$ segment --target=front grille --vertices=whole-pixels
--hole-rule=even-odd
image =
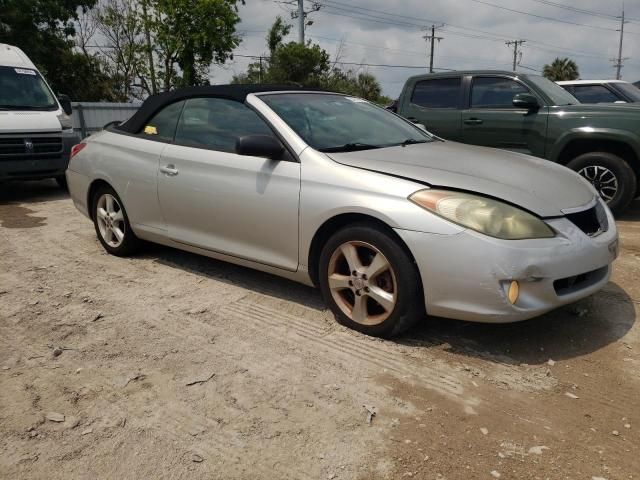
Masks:
[[[63,150],[63,142],[61,136],[27,136],[23,137],[0,137],[0,160],[7,159],[13,160],[20,159],[37,158],[43,155],[62,154]]]
[[[604,208],[599,200],[595,206],[587,210],[566,215],[567,220],[568,219],[582,231],[589,236],[595,236],[608,230],[608,224],[606,214]]]
[[[556,280],[553,283],[556,294],[559,296],[570,294],[595,284],[605,277],[608,270],[608,265],[595,270],[577,275]]]

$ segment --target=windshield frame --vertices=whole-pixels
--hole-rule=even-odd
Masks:
[[[640,88],[636,87],[634,84],[626,82],[611,82],[609,85],[617,91],[627,99],[631,99],[627,102],[634,103],[640,102]]]
[[[410,145],[417,143],[430,143],[440,139],[436,136],[399,115],[369,101],[355,96],[337,92],[314,90],[283,90],[281,91],[257,92],[251,95],[258,99],[261,103],[307,147],[323,153],[334,153],[386,148]],[[343,145],[337,145],[323,148],[315,145],[298,132],[295,128],[268,103],[267,97],[280,96],[301,95],[324,95],[336,97],[340,97],[352,99],[355,103],[361,102],[380,111],[385,115],[391,115],[416,134],[416,141],[406,138],[390,144],[362,144],[354,138],[352,142],[347,143]],[[345,147],[343,150],[339,147]]]
[[[28,67],[22,67],[7,65],[0,65],[0,77],[6,70],[14,70],[18,75],[17,70],[30,71],[34,73],[30,74],[23,74],[26,75],[35,77],[38,81],[46,96],[50,97],[52,103],[40,105],[8,104],[10,103],[4,104],[0,99],[0,110],[5,111],[56,111],[60,109],[59,101],[44,78],[37,69]]]
[[[555,106],[578,105],[580,104],[579,100],[561,86],[554,82],[540,75],[526,74],[526,78],[535,89],[537,91],[543,95],[549,102],[549,106]]]

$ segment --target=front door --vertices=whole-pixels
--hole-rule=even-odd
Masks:
[[[274,134],[268,125],[252,110],[243,103],[227,99],[207,97],[187,100],[177,126],[174,143],[166,147],[160,159],[158,178],[158,190],[160,203],[170,238],[177,242],[293,271],[298,267],[298,220],[300,181],[300,164],[292,158],[277,160],[248,156],[240,156],[235,153],[235,143],[239,136],[251,134]]]
[[[525,85],[518,81],[508,77],[490,76],[479,76],[472,79],[468,108],[462,111],[462,134],[461,141],[468,144],[499,148],[537,156],[544,157],[547,121],[546,106],[537,111],[530,111],[513,106],[513,97],[519,93],[532,93]]]

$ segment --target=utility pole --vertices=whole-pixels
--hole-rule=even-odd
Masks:
[[[623,66],[623,61],[627,59],[622,57],[622,56],[624,29],[625,20],[624,3],[622,9],[621,21],[620,33],[619,46],[618,57],[612,60],[616,69],[616,79],[619,80],[621,79],[621,70]]]
[[[308,11],[304,11],[304,0],[292,0],[288,2],[281,2],[291,5],[295,5],[297,1],[297,9],[290,12],[292,19],[298,19],[298,42],[304,45],[305,41],[305,28],[313,24],[312,20],[307,20],[308,14],[319,11],[322,6],[322,4],[315,2],[312,3],[312,8]]]
[[[522,57],[522,52],[519,48],[522,44],[526,42],[525,40],[517,40],[513,41],[509,41],[504,43],[508,46],[514,45],[513,66],[513,71],[516,72],[516,70],[518,62],[518,56]]]
[[[297,12],[298,20],[298,26],[299,30],[298,35],[299,43],[304,45],[305,41],[304,37],[305,23],[304,0],[298,0],[298,14]]]
[[[433,74],[434,55],[435,41],[440,42],[445,37],[436,37],[435,34],[436,29],[445,26],[442,24],[437,26],[432,24],[431,29],[431,35],[427,34],[422,37],[430,43],[429,68],[429,72]]]

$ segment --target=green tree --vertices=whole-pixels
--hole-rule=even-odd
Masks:
[[[551,64],[546,64],[543,68],[543,76],[553,81],[575,80],[579,78],[579,70],[577,64],[572,60],[568,58],[562,58],[557,57]]]
[[[66,93],[72,96],[72,100],[99,100],[108,95],[107,79],[100,70],[100,62],[90,59],[86,55],[74,51],[74,45],[71,39],[75,32],[74,22],[78,19],[78,12],[92,8],[97,0],[0,0],[0,43],[7,43],[21,48],[38,67],[56,93]]]

